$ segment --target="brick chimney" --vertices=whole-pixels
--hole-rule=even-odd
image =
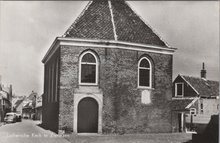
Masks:
[[[206,78],[206,74],[205,65],[203,61],[201,73],[201,78],[207,79]]]

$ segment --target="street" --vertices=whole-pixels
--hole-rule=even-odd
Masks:
[[[0,126],[0,143],[46,143],[44,142],[51,143],[69,143],[67,140],[60,136],[48,130],[46,130],[38,126],[37,125],[38,121],[26,120],[21,121],[23,122],[19,122],[8,124],[7,124]]]
[[[169,133],[165,134],[144,134],[122,135],[87,135],[82,135],[78,136],[73,134],[67,134],[63,136],[58,135],[48,130],[46,130],[38,126],[39,122],[40,121],[26,120],[21,121],[23,122],[19,122],[8,124],[7,124],[0,126],[0,143],[54,143],[106,143],[137,143],[135,142],[142,143],[155,143],[186,143],[190,142],[191,138],[191,134],[173,134]],[[70,142],[66,141],[69,140]]]

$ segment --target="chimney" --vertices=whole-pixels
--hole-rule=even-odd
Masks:
[[[207,79],[206,78],[206,74],[205,65],[203,61],[201,73],[201,78]]]

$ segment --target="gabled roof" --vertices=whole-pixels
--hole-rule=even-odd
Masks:
[[[183,75],[179,75],[189,84],[190,84],[191,87],[199,93],[200,97],[214,97],[219,96],[219,82],[217,81],[207,80],[203,78],[189,76]]]
[[[15,102],[14,107],[16,108],[22,103],[24,99],[20,99]]]
[[[33,101],[33,100],[37,100],[34,98],[37,98],[37,93],[33,91],[32,90],[31,94],[26,98]]]
[[[33,107],[32,102],[30,102],[26,103],[23,107],[24,108],[32,108]]]
[[[187,109],[186,108],[189,104],[193,102],[194,99],[173,99],[172,101],[172,105],[171,103],[172,107],[171,105],[173,111],[186,111]]]
[[[143,21],[128,5],[124,0],[110,0],[112,1],[104,0],[94,0],[89,2],[87,6],[75,21],[65,33],[62,37],[73,38],[89,39],[112,40],[128,42],[155,45],[168,48],[170,47],[152,30],[152,28]]]

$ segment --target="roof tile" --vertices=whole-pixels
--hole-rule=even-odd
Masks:
[[[196,91],[198,91],[201,97],[212,97],[219,96],[219,82],[217,81],[208,80],[201,78],[188,76],[182,75],[182,77],[194,87]]]
[[[142,20],[127,4],[124,0],[112,0],[110,5],[107,0],[95,0],[88,4],[88,5],[77,19],[64,34],[64,37],[79,38],[94,39],[111,40],[115,40],[135,43],[148,44],[160,46],[168,48],[164,41],[162,41],[160,37],[145,23]],[[116,40],[114,35],[118,38]],[[110,13],[112,9],[112,14]]]
[[[192,99],[177,99],[175,100],[176,99],[172,100],[172,105],[171,103],[172,107],[172,110],[178,111],[182,111],[186,110],[187,105],[188,105],[194,100]]]

